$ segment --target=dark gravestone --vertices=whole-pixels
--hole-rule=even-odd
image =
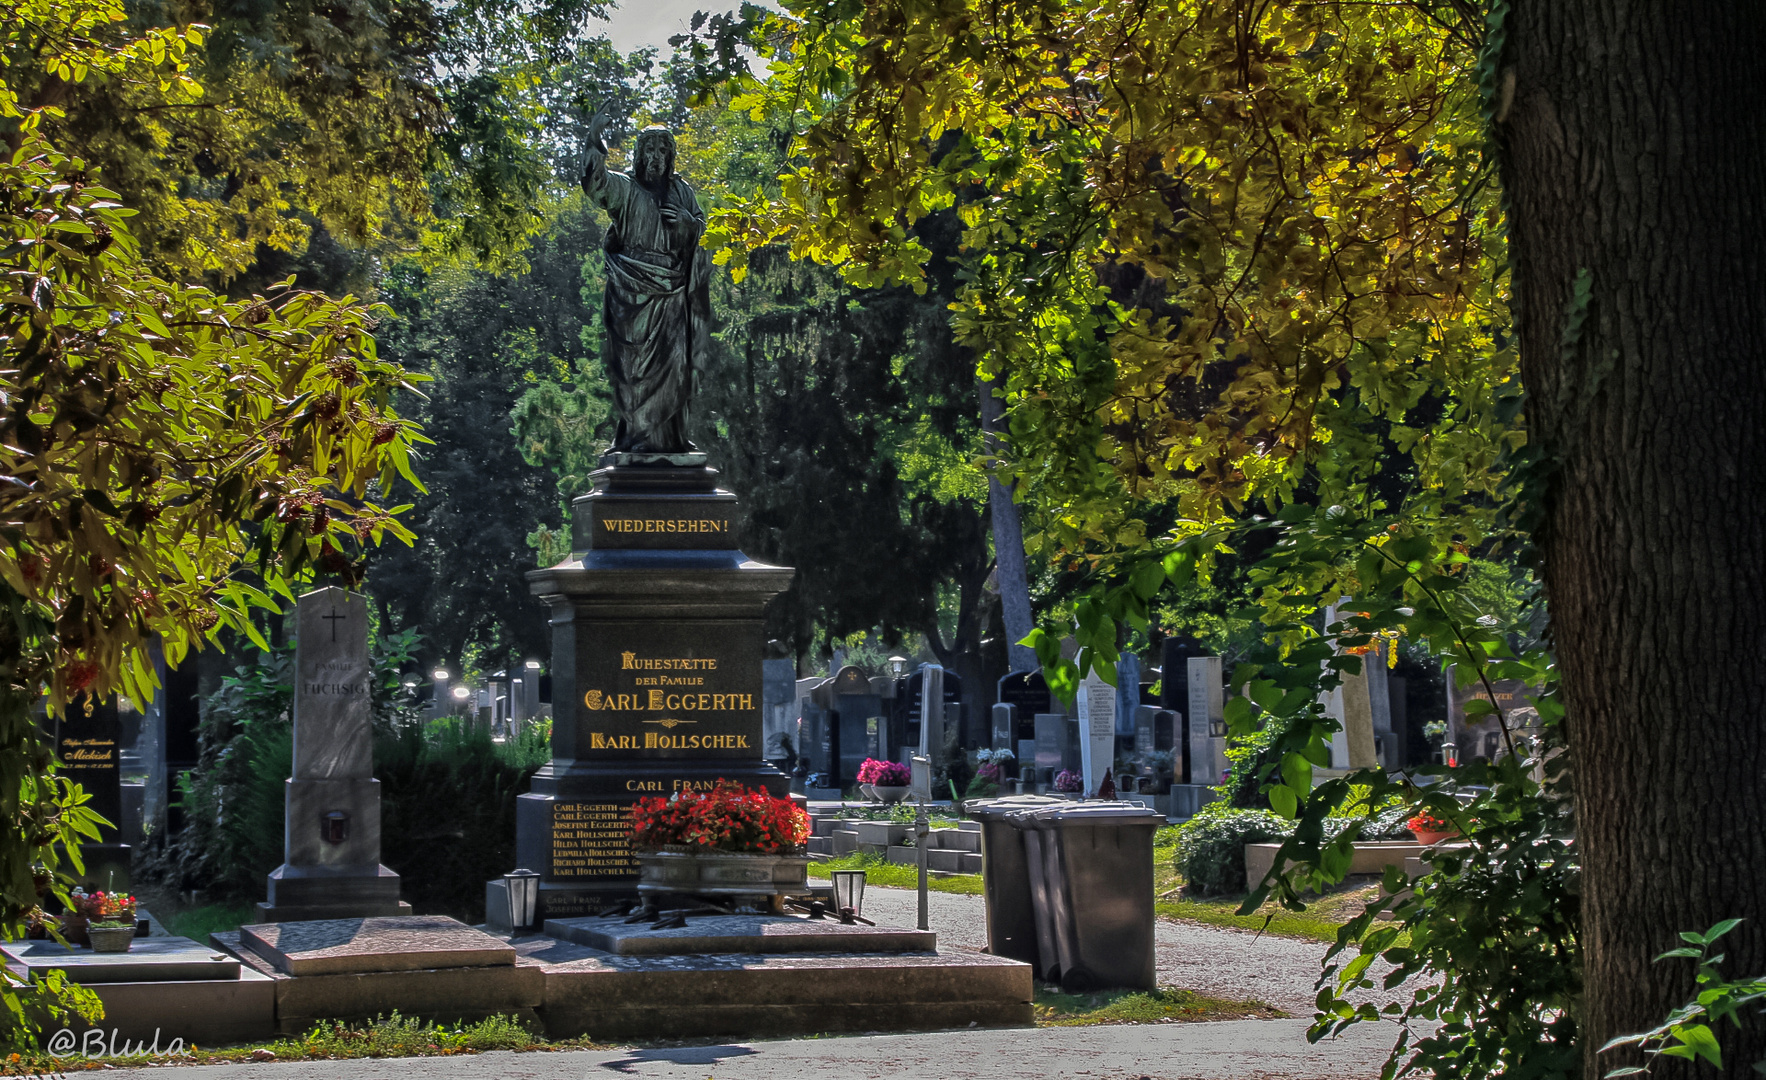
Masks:
[[[538,919],[575,917],[636,895],[637,871],[626,824],[630,806],[640,798],[708,790],[723,779],[786,796],[790,777],[763,759],[764,607],[789,586],[794,571],[752,561],[735,548],[736,496],[716,487],[716,471],[701,465],[627,464],[636,454],[606,457],[592,476],[594,490],[573,503],[573,553],[558,565],[529,573],[530,587],[551,609],[555,689],[552,761],[534,776],[530,792],[517,800],[516,865],[541,873]]]
[[[855,782],[860,767],[865,759],[874,755],[877,740],[874,727],[868,722],[881,712],[882,698],[874,692],[869,679],[861,668],[849,665],[841,668],[833,678],[831,688],[839,733],[839,751],[835,764],[835,779],[831,786],[842,786]]]
[[[1188,635],[1177,635],[1164,639],[1161,651],[1161,691],[1156,702],[1160,707],[1184,713],[1189,709],[1188,659],[1210,655],[1196,639]]]
[[[115,701],[93,706],[89,715],[83,703],[74,703],[57,722],[57,755],[62,765],[61,773],[81,786],[91,797],[87,806],[116,826],[121,822],[120,753],[122,725]],[[118,841],[118,828],[101,828],[101,842],[108,844]]]
[[[1161,708],[1173,711],[1178,715],[1176,739],[1179,750],[1174,768],[1175,783],[1209,783],[1207,778],[1193,776],[1190,751],[1191,743],[1190,693],[1188,675],[1189,659],[1210,655],[1195,638],[1186,634],[1166,638],[1162,645],[1162,667],[1161,690],[1157,703]],[[1200,722],[1206,726],[1207,720],[1205,716]]]
[[[80,845],[86,872],[81,881],[102,890],[130,890],[130,846],[121,842],[120,827],[123,821],[120,763],[122,724],[115,701],[94,705],[88,715],[84,702],[73,703],[55,725],[56,754],[62,766],[60,772],[92,797],[87,805],[111,824],[100,828],[100,842]]]
[[[182,831],[183,823],[182,800],[176,796],[179,775],[197,765],[199,756],[200,699],[198,657],[192,653],[186,655],[181,667],[166,666],[162,672],[164,781],[166,785],[165,811],[168,831],[174,835]]]
[[[836,769],[838,751],[837,734],[829,711],[812,700],[805,699],[801,705],[800,737],[811,786],[828,787],[827,777]]]
[[[1034,719],[1037,714],[1054,711],[1052,699],[1043,673],[1039,670],[1011,672],[997,683],[996,702],[1016,706],[1017,728],[1015,740],[1033,740],[1035,736]]]
[[[875,721],[881,709],[881,698],[870,694],[846,694],[837,696],[835,712],[838,718],[839,744],[837,763],[838,772],[836,783],[829,786],[842,786],[856,782],[858,771],[866,758],[875,756],[878,741]]]

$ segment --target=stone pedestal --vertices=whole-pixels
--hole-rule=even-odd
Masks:
[[[639,798],[710,788],[721,778],[786,796],[790,778],[763,760],[763,608],[790,585],[794,571],[753,562],[735,548],[736,497],[715,487],[716,472],[710,468],[615,464],[593,474],[594,490],[573,505],[573,555],[557,566],[529,573],[531,590],[548,604],[553,631],[554,759],[539,771],[517,808],[517,865],[541,873],[538,919],[579,916],[635,894],[638,877],[627,837],[627,810]]]

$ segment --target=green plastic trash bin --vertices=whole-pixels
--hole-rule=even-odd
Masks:
[[[989,954],[1038,965],[1037,939],[1022,830],[1009,823],[1008,816],[1021,811],[1071,804],[1069,800],[1033,795],[1022,795],[964,802],[964,812],[982,825],[984,903]]]
[[[1114,802],[1089,802],[1015,812],[1007,820],[1022,831],[1036,927],[1038,975],[1072,993],[1111,988],[1156,988],[1153,893],[1153,835],[1165,822],[1164,816],[1146,807]]]

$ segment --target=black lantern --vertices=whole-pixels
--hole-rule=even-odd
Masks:
[[[349,816],[347,812],[334,810],[323,815],[321,822],[321,835],[326,842],[333,844],[341,844],[348,838]]]
[[[862,870],[836,870],[831,872],[832,885],[836,909],[840,914],[843,921],[850,921],[851,917],[862,914],[862,904],[866,881],[866,872]]]
[[[528,869],[517,869],[504,876],[510,911],[511,929],[516,930],[532,929],[537,908],[537,890],[541,875]]]

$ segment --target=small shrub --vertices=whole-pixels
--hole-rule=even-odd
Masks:
[[[1186,884],[1186,890],[1198,895],[1237,894],[1247,892],[1244,857],[1245,844],[1281,840],[1288,836],[1291,825],[1270,811],[1235,808],[1215,802],[1180,827],[1174,854],[1174,866]]]
[[[1178,827],[1173,865],[1186,884],[1186,891],[1196,895],[1236,895],[1250,891],[1244,873],[1244,849],[1246,844],[1284,841],[1292,832],[1292,824],[1270,811],[1239,808],[1218,801],[1205,807],[1201,813]],[[1358,822],[1362,826],[1358,841],[1409,840],[1406,824],[1406,808],[1394,805],[1367,816],[1340,816],[1327,818],[1324,823],[1325,839],[1333,839]]]

